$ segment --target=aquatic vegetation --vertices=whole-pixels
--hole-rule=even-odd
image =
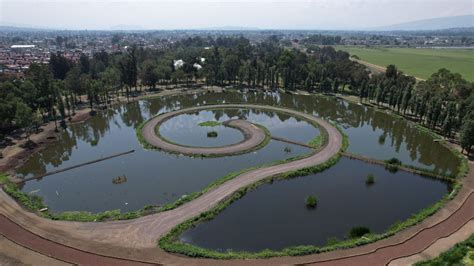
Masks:
[[[367,174],[366,180],[367,181],[365,181],[367,185],[371,185],[375,183],[375,178],[373,174],[369,174],[368,176]]]
[[[315,208],[317,204],[317,198],[315,196],[311,195],[309,196],[307,196],[305,200],[306,206],[309,208]]]
[[[219,134],[215,131],[209,131],[211,132],[207,132],[207,137],[210,138],[216,138],[218,135]]]
[[[199,126],[204,127],[213,127],[222,125],[222,123],[217,121],[205,121],[207,122],[202,122],[198,124]]]

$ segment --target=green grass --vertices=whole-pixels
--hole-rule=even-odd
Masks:
[[[462,242],[457,244],[453,247],[439,256],[431,260],[420,262],[415,264],[415,266],[433,266],[456,265],[474,265],[474,233],[468,239]]]
[[[202,122],[198,124],[199,126],[204,127],[213,127],[222,125],[222,123],[217,121],[205,121],[207,122]]]
[[[324,141],[323,136],[321,135],[319,135],[309,141],[308,144],[309,145],[312,147],[317,149],[321,147]]]
[[[336,49],[347,51],[352,55],[357,55],[361,60],[384,67],[390,64],[394,64],[405,73],[411,75],[424,79],[428,78],[440,69],[445,68],[455,73],[459,73],[467,80],[474,81],[474,49],[437,49],[395,48],[386,48],[380,47],[368,48],[357,46],[336,46]]]

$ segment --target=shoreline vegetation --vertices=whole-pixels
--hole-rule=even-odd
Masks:
[[[298,256],[331,251],[339,249],[345,249],[367,244],[389,237],[409,227],[417,224],[435,213],[445,205],[445,203],[455,197],[462,186],[459,182],[447,177],[446,181],[454,182],[451,188],[451,193],[447,194],[440,200],[414,214],[406,220],[396,222],[383,233],[377,234],[371,233],[359,238],[346,239],[344,240],[332,239],[325,245],[320,247],[309,245],[288,247],[280,250],[271,250],[267,249],[257,252],[248,252],[244,251],[238,252],[232,251],[222,252],[196,246],[179,241],[179,236],[187,230],[195,226],[199,223],[211,220],[227,207],[235,201],[241,198],[248,192],[265,183],[269,183],[278,180],[303,176],[323,171],[336,163],[345,152],[349,144],[348,137],[344,134],[340,128],[336,126],[343,136],[343,145],[339,153],[335,155],[324,163],[319,165],[267,178],[251,185],[243,188],[236,192],[228,199],[220,203],[212,209],[179,225],[175,227],[168,233],[158,240],[158,245],[163,249],[172,253],[176,253],[192,257],[199,257],[217,259],[254,259],[287,256]],[[425,173],[429,176],[438,177],[430,172]]]
[[[142,216],[170,210],[175,208],[198,197],[214,188],[219,186],[229,180],[243,173],[260,168],[281,164],[305,158],[319,151],[316,150],[310,153],[273,162],[230,173],[207,186],[203,190],[186,195],[174,202],[160,206],[147,205],[136,211],[122,213],[119,209],[105,211],[97,213],[93,213],[85,211],[69,211],[58,213],[51,213],[44,204],[41,197],[36,195],[30,195],[19,190],[17,185],[11,182],[7,175],[0,175],[0,184],[3,184],[4,191],[23,205],[28,210],[36,213],[42,217],[54,220],[59,220],[85,222],[94,222],[135,219]],[[145,148],[152,149],[157,149],[146,142],[141,134],[141,130],[148,120],[138,126],[136,130],[138,140]],[[264,147],[270,140],[270,133],[266,127],[256,124],[266,132],[267,138],[259,146]],[[320,130],[322,136],[327,136],[326,130]],[[343,146],[348,146],[348,141],[344,138]],[[313,125],[319,127],[319,125],[302,118]],[[320,147],[323,148],[327,142],[326,137],[322,139],[326,142]]]
[[[309,246],[290,247],[280,251],[267,251],[256,253],[238,252],[229,254],[206,250],[201,248],[182,243],[177,247],[173,239],[178,231],[184,232],[184,225],[190,226],[198,221],[192,219],[174,228],[158,241],[160,246],[167,251],[193,256],[216,258],[261,258],[288,255],[292,256],[331,251],[336,249],[347,248],[374,242],[392,235],[408,227],[416,224],[437,212],[446,202],[455,197],[461,186],[459,180],[466,175],[469,170],[466,157],[444,140],[440,143],[445,145],[461,159],[457,177],[450,193],[434,204],[422,210],[403,222],[399,222],[391,226],[385,233],[376,235],[370,234],[361,239],[355,239],[340,241],[332,241],[326,246],[321,247]],[[35,212],[43,217],[58,220],[89,222],[98,222],[102,221],[134,219],[142,216],[173,209],[194,199],[242,173],[258,168],[268,166],[264,165],[228,174],[215,181],[201,191],[189,194],[172,203],[161,206],[154,206],[148,205],[137,211],[122,213],[118,210],[105,211],[100,213],[78,212],[65,212],[57,214],[53,214],[46,211],[40,212],[38,211],[47,208],[42,202],[41,197],[29,195],[18,190],[15,184],[10,184],[8,177],[4,175],[0,176],[0,183],[4,184],[3,189],[23,206],[29,210]],[[247,187],[237,192],[229,199],[221,203],[214,209],[198,216],[212,219],[211,214],[216,215],[228,205],[243,196],[251,187]],[[309,169],[288,173],[276,179],[295,177],[295,175],[303,175],[323,170],[329,166],[325,164],[320,167]],[[443,139],[438,134],[414,122],[392,112],[388,112],[394,116],[408,121],[415,124],[419,129],[427,132],[435,139]],[[345,151],[349,145],[347,136],[343,133],[343,147],[340,151]],[[299,159],[305,155],[289,158],[285,160],[268,164],[272,165]],[[418,171],[429,174],[429,170],[403,165],[405,167],[410,167]],[[331,165],[337,162],[340,155],[338,154],[336,159],[332,158],[326,162]],[[147,149],[147,143],[137,134],[140,143]],[[138,133],[144,123],[136,128]],[[252,187],[258,186],[262,182],[256,182]],[[321,134],[322,138],[323,142],[326,136]],[[380,111],[378,107],[373,109]],[[342,134],[340,128],[336,126]],[[450,182],[453,178],[448,178]],[[158,97],[153,95],[149,97]]]

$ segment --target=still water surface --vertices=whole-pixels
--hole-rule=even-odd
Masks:
[[[214,181],[231,172],[307,153],[309,149],[280,142],[272,141],[265,147],[255,152],[237,156],[208,159],[192,158],[143,149],[136,137],[135,130],[139,124],[157,114],[172,110],[210,103],[253,103],[285,107],[306,112],[337,123],[349,137],[350,142],[349,151],[373,158],[387,159],[395,156],[405,163],[445,173],[455,173],[460,161],[444,147],[432,141],[429,136],[403,121],[365,107],[330,98],[310,96],[297,96],[285,94],[255,93],[244,94],[238,93],[201,93],[193,95],[172,96],[133,102],[99,114],[84,123],[71,126],[60,135],[59,141],[34,155],[17,173],[21,176],[31,176],[77,164],[117,153],[135,149],[134,153],[47,177],[39,181],[29,182],[23,187],[23,191],[41,195],[52,211],[82,210],[96,212],[113,209],[125,211],[137,210],[147,204],[160,205],[172,202],[182,196],[202,189]],[[167,121],[167,128],[162,133],[174,141],[192,145],[219,145],[239,141],[240,133],[236,130],[222,131],[215,143],[210,143],[204,132],[208,130],[198,126],[198,122],[213,120],[223,121],[229,118],[238,118],[264,125],[273,135],[301,142],[307,142],[320,133],[317,129],[305,122],[283,114],[258,110],[229,109],[204,111],[194,114],[180,115]],[[128,181],[119,185],[112,184],[112,178],[124,174]],[[285,151],[285,147],[290,147],[291,152]]]
[[[448,185],[440,181],[426,178],[407,172],[390,173],[382,166],[349,159],[343,157],[336,165],[323,172],[303,177],[278,181],[260,186],[229,206],[214,219],[200,224],[181,235],[181,241],[203,247],[221,251],[231,250],[238,251],[260,251],[267,248],[277,250],[296,245],[324,245],[329,238],[344,239],[353,226],[366,226],[376,233],[382,233],[397,221],[405,220],[413,214],[442,198],[448,191]],[[316,195],[318,202],[317,207],[309,210],[305,204],[305,196]],[[375,176],[375,184],[367,186],[364,179],[370,173]]]

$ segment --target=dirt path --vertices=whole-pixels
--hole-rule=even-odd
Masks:
[[[175,226],[213,207],[239,189],[270,176],[297,169],[313,166],[324,162],[340,151],[342,144],[342,137],[337,129],[325,121],[308,114],[286,109],[268,106],[264,107],[257,105],[240,105],[237,107],[257,108],[284,112],[298,116],[319,124],[327,130],[329,137],[328,144],[319,152],[303,159],[278,165],[261,168],[240,175],[218,187],[204,194],[198,198],[173,210],[143,217],[134,220],[97,223],[88,223],[57,221],[44,219],[23,210],[10,198],[2,191],[0,198],[2,202],[0,206],[0,212],[20,225],[39,235],[65,245],[77,247],[82,250],[106,254],[116,254],[133,258],[148,258],[159,261],[167,257],[176,258],[176,256],[165,253],[157,249],[157,239]],[[226,108],[229,105],[221,105]]]
[[[176,224],[205,210],[210,208],[235,190],[245,185],[278,172],[314,164],[321,162],[339,149],[341,141],[341,136],[329,126],[327,129],[330,137],[329,145],[320,153],[306,159],[282,165],[259,169],[239,176],[193,201],[186,204],[174,210],[144,217],[130,221],[124,221],[101,223],[83,223],[52,221],[40,218],[34,214],[24,211],[8,196],[0,192],[0,211],[22,226],[45,238],[86,251],[102,254],[163,263],[168,264],[199,264],[204,265],[257,264],[266,265],[308,263],[334,265],[363,265],[370,261],[372,265],[383,265],[393,260],[421,252],[441,238],[454,234],[460,228],[472,220],[474,209],[474,165],[470,161],[470,173],[463,181],[463,187],[454,200],[449,202],[439,211],[419,224],[411,227],[389,238],[367,245],[351,249],[298,257],[273,258],[266,260],[242,260],[220,261],[205,259],[194,259],[166,253],[156,247],[156,239]],[[328,126],[324,121],[318,122],[323,126]],[[11,237],[19,237],[21,233]],[[7,229],[0,225],[1,230]]]
[[[364,65],[370,69],[375,72],[381,73],[385,73],[386,69],[387,68],[379,65],[378,65],[365,61],[358,59],[350,59],[363,65]],[[418,81],[424,81],[426,80],[418,77],[416,77],[414,78]]]
[[[457,239],[452,239],[457,231],[474,219],[474,162],[469,162],[470,170],[469,175],[462,180],[463,187],[455,198],[447,203],[442,209],[422,222],[403,231],[393,236],[371,244],[349,249],[298,257],[285,257],[262,260],[233,260],[227,261],[204,259],[196,259],[169,254],[156,247],[158,238],[177,224],[206,210],[210,209],[233,192],[242,187],[271,175],[316,164],[323,162],[338,151],[341,145],[342,137],[337,130],[327,123],[307,114],[303,114],[307,118],[321,124],[329,132],[329,144],[319,153],[305,159],[256,170],[243,174],[194,200],[173,210],[144,217],[135,220],[99,223],[86,223],[55,221],[47,220],[21,209],[18,204],[2,191],[0,195],[0,212],[25,228],[40,236],[61,244],[67,245],[84,251],[105,255],[170,264],[230,265],[234,264],[263,265],[298,264],[352,265],[384,265],[392,261],[422,252],[436,243],[440,239],[450,237],[452,242],[463,241],[462,236]],[[9,227],[0,224],[0,231],[10,231]],[[25,233],[21,232],[10,237],[14,238],[23,237]],[[53,249],[57,256],[63,256],[57,249]],[[31,247],[37,250],[41,248],[38,244]],[[275,106],[268,109],[279,110]],[[295,111],[295,116],[301,114]]]
[[[191,113],[201,110],[205,110],[219,108],[223,108],[223,105],[208,105],[208,106],[193,107],[170,112],[156,116],[146,123],[142,129],[142,136],[148,143],[157,148],[170,152],[189,155],[208,156],[221,156],[232,155],[250,151],[265,141],[266,137],[264,130],[249,122],[244,120],[230,120],[225,122],[224,125],[237,129],[244,135],[244,140],[234,144],[217,147],[193,147],[176,144],[170,142],[157,135],[155,129],[166,121],[181,114]],[[224,105],[227,108],[239,108],[240,105]]]
[[[417,262],[433,258],[438,256],[442,253],[448,250],[456,244],[469,238],[474,232],[474,220],[473,219],[453,234],[448,237],[439,239],[433,244],[427,248],[423,251],[412,256],[394,260],[388,265],[392,266],[398,266],[411,265]]]
[[[6,238],[2,235],[0,235],[0,265],[37,265],[60,266],[71,265],[70,263],[66,263],[47,256],[31,250],[15,243]]]
[[[93,253],[89,253],[56,243],[38,236],[28,231],[14,223],[3,215],[0,215],[0,227],[2,228],[1,233],[6,239],[12,239],[17,245],[21,245],[25,248],[34,250],[37,252],[56,259],[60,261],[83,265],[151,265],[148,263],[144,263],[137,261],[132,261],[113,257],[101,256]]]

